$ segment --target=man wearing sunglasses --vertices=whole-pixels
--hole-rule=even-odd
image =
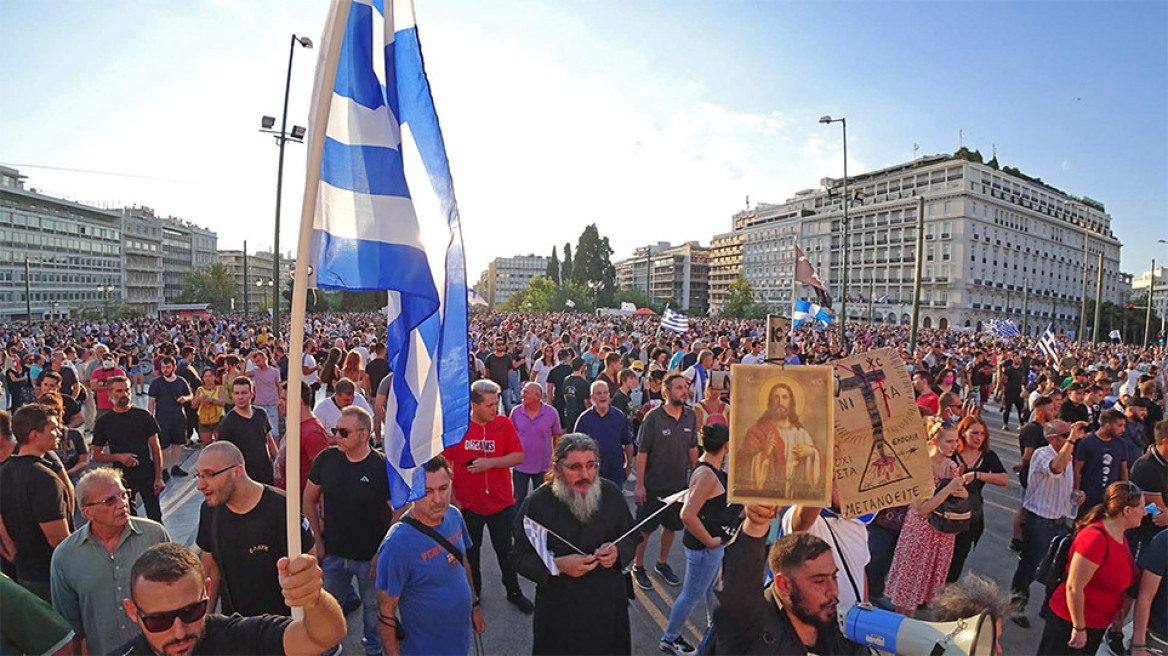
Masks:
[[[280,616],[244,617],[207,614],[213,607],[209,594],[209,585],[198,557],[185,547],[168,542],[150,547],[135,562],[130,573],[131,596],[122,602],[127,615],[141,628],[141,634],[115,652],[124,656],[167,654],[171,656],[185,656],[196,652],[204,654],[285,654],[291,656],[308,656],[322,653],[340,642],[347,632],[344,616],[336,600],[323,589],[321,572],[314,557],[306,554],[278,560],[280,589],[290,605],[304,608],[304,618],[297,620]]]
[[[89,654],[108,654],[138,634],[134,623],[119,609],[119,602],[130,596],[130,570],[137,558],[150,546],[171,540],[165,528],[153,520],[130,516],[127,490],[117,469],[102,467],[87,472],[77,484],[77,500],[89,523],[68,537],[54,550],[50,573],[53,606],[72,626],[75,632],[75,653],[81,653],[82,640]]]

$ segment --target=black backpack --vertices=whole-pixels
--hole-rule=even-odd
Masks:
[[[1070,533],[1052,539],[1045,554],[1040,562],[1036,571],[1036,580],[1043,584],[1048,590],[1052,590],[1066,580],[1070,548],[1075,537],[1076,533]],[[1089,528],[1093,528],[1103,531],[1099,526],[1089,524]],[[1110,542],[1109,538],[1107,546],[1109,551]]]

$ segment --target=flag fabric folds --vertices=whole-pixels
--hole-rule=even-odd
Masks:
[[[310,141],[323,138],[318,179],[308,181],[317,188],[310,262],[313,268],[310,284],[324,289],[387,290],[387,358],[394,375],[388,403],[384,439],[393,502],[397,507],[425,492],[422,464],[464,436],[470,414],[467,333],[468,294],[460,219],[443,139],[424,67],[411,0],[333,0],[318,62],[313,105],[310,112]],[[426,245],[405,175],[403,148],[416,148],[439,205],[445,230],[437,244]],[[341,43],[329,36],[344,23]],[[336,69],[331,95],[325,86]],[[403,140],[404,128],[413,139]]]
[[[1122,339],[1121,332],[1117,329],[1113,329],[1109,334],[1110,339],[1118,340]]]
[[[1037,348],[1047,360],[1057,362],[1059,357],[1058,348],[1058,342],[1053,330],[1053,324],[1050,324],[1046,330],[1039,339],[1037,343]]]
[[[794,306],[793,317],[793,326],[797,328],[809,321],[817,321],[821,327],[825,328],[831,323],[832,319],[831,315],[826,309],[815,303],[802,299],[797,299]]]
[[[1021,334],[1016,324],[1011,320],[1002,320],[992,319],[983,323],[983,331],[988,334],[1001,337],[1006,337],[1017,336]]]
[[[483,306],[488,306],[489,304],[478,292],[473,289],[468,289],[467,296],[468,304],[472,306],[476,305]]]
[[[688,320],[685,316],[667,307],[662,316],[661,327],[666,330],[680,334],[686,333],[689,329]]]
[[[551,575],[556,576],[561,573],[554,561],[555,556],[550,552],[547,545],[549,532],[547,528],[536,522],[529,517],[523,516],[523,528],[526,536],[538,556],[548,569]]]
[[[815,290],[816,295],[816,299],[819,305],[830,310],[832,305],[832,299],[825,286],[818,276],[810,263],[801,249],[796,244],[795,249],[796,254],[795,277],[795,281],[812,286]]]

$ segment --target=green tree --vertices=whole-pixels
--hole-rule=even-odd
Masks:
[[[240,298],[238,286],[227,267],[221,263],[215,263],[209,266],[188,272],[184,275],[183,288],[175,299],[178,303],[208,303],[213,311],[220,312],[228,312],[232,310],[232,298]]]
[[[546,276],[552,280],[557,284],[561,282],[560,275],[560,264],[557,252],[557,247],[553,245],[553,250],[546,269]]]
[[[752,286],[745,276],[739,275],[737,279],[730,285],[722,311],[721,316],[725,318],[750,319],[762,318],[766,316],[766,307],[756,301]]]
[[[584,285],[593,290],[597,306],[611,306],[616,290],[615,269],[611,261],[613,251],[607,237],[601,237],[595,224],[590,224],[584,230],[578,240],[571,275],[563,278]]]
[[[354,312],[371,312],[383,309],[388,302],[387,291],[357,291],[341,290],[335,293],[335,302],[334,306],[337,311]]]
[[[588,287],[569,281],[557,286],[548,276],[537,276],[530,281],[527,287],[511,295],[501,308],[504,311],[539,312],[592,312],[594,308]],[[570,307],[566,304],[570,299],[575,307]]]
[[[563,253],[564,253],[560,276],[558,282],[563,282],[572,279],[572,274],[574,266],[573,263],[572,252],[570,243],[565,243]]]

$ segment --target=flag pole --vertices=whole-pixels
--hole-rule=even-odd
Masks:
[[[287,491],[286,514],[287,551],[290,557],[302,554],[301,531],[300,461],[301,457],[300,442],[301,408],[300,393],[304,352],[306,311],[313,225],[323,149],[340,51],[350,8],[350,0],[334,0],[326,24],[320,56],[324,58],[324,66],[318,66],[314,88],[317,94],[309,124],[310,142],[292,291],[289,337],[289,364],[286,409],[286,487]],[[303,608],[295,607],[291,611],[295,619],[303,619]]]
[[[788,341],[794,342],[794,326],[797,292],[798,242],[797,237],[793,237],[792,244],[792,248],[794,263],[794,267],[792,273],[792,281],[791,288],[792,292],[791,303],[791,321],[788,333]]]

